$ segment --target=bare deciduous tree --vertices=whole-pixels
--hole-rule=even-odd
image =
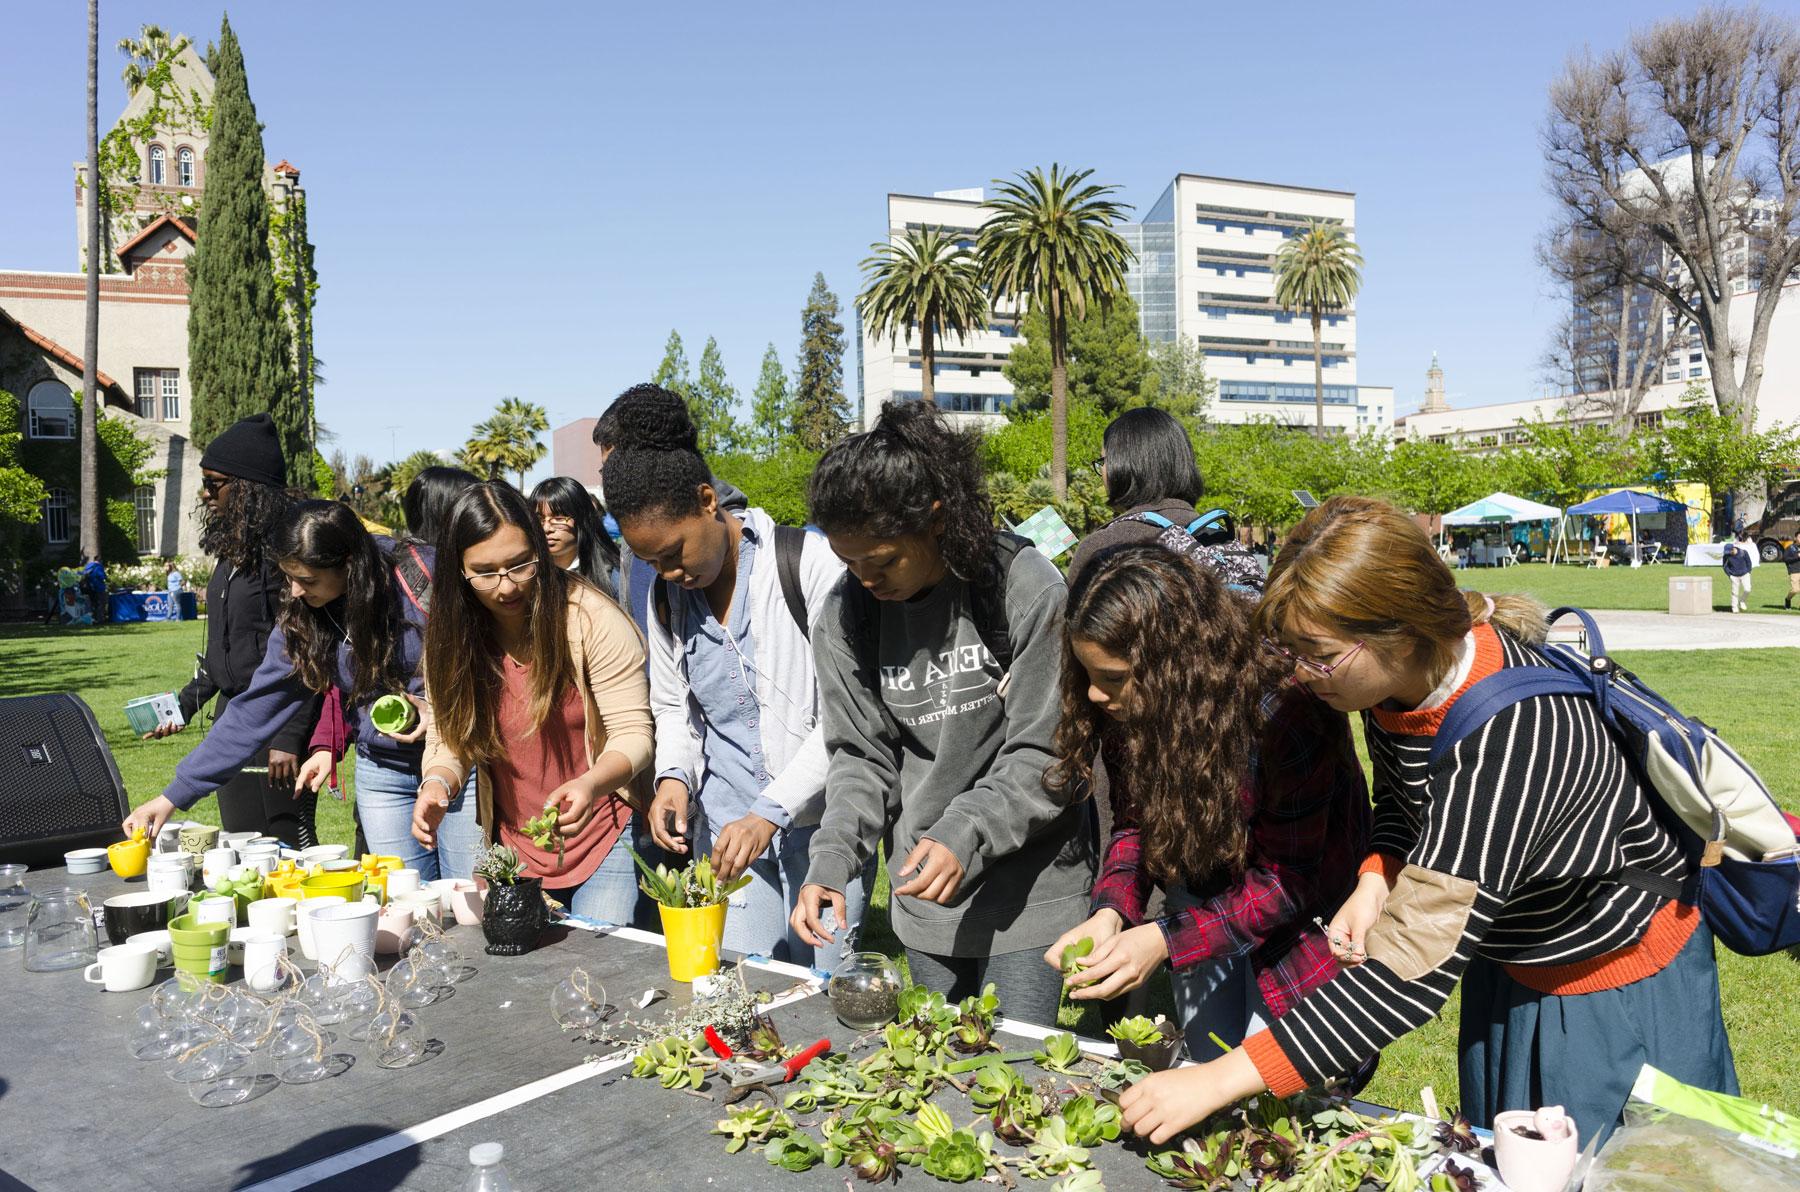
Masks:
[[[1540,363],[1547,380],[1571,396],[1571,408],[1583,414],[1603,414],[1617,432],[1628,431],[1648,391],[1660,378],[1663,363],[1678,337],[1670,334],[1666,296],[1610,269],[1591,241],[1564,223],[1540,246],[1539,259],[1571,307],[1557,322]]]
[[[1800,33],[1792,20],[1751,9],[1706,8],[1691,18],[1668,20],[1632,34],[1625,49],[1597,57],[1587,52],[1571,60],[1551,89],[1545,139],[1550,189],[1563,209],[1558,223],[1613,277],[1659,294],[1681,322],[1695,328],[1710,368],[1715,402],[1747,429],[1753,426],[1770,324],[1783,286],[1800,261]],[[1748,335],[1734,342],[1729,321],[1736,279],[1747,283],[1754,306]]]

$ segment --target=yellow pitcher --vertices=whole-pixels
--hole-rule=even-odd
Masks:
[[[297,867],[292,859],[280,860],[277,869],[265,878],[264,896],[292,898],[298,900],[306,897],[302,884],[311,872]]]

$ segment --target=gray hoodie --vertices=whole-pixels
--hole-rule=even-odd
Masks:
[[[883,842],[893,876],[923,837],[947,846],[966,870],[956,900],[948,906],[895,896],[889,908],[894,932],[907,947],[939,955],[971,957],[1044,947],[1084,917],[1097,866],[1097,847],[1087,802],[1066,805],[1042,787],[1058,715],[1064,583],[1054,565],[1033,549],[1023,549],[1010,567],[1005,599],[1014,659],[1004,696],[998,692],[1002,675],[970,615],[967,583],[951,577],[915,601],[879,604],[879,693],[858,680],[856,648],[842,629],[842,595],[833,593],[812,633],[829,766],[823,820],[811,845],[808,881],[839,892]]]

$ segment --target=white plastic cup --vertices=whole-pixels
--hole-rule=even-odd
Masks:
[[[322,895],[301,900],[296,907],[296,927],[303,956],[309,960],[318,960],[313,931],[313,916],[316,911],[338,904],[344,904],[347,900],[341,895]]]
[[[297,900],[289,897],[271,897],[251,902],[247,909],[248,926],[256,930],[278,933],[285,938],[295,932]]]
[[[420,890],[421,886],[421,875],[417,869],[403,868],[388,872],[386,883],[386,895],[389,901],[393,901]]]
[[[158,953],[154,943],[134,943],[129,940],[124,944],[101,948],[96,954],[96,961],[83,970],[83,978],[90,984],[102,985],[108,992],[129,992],[147,987],[153,980],[157,969]]]
[[[286,934],[260,930],[248,930],[243,939],[244,958],[243,963],[245,984],[258,993],[272,993],[279,984],[279,962],[288,955]]]
[[[317,908],[312,913],[312,932],[317,962],[331,967],[336,982],[356,981],[374,971],[375,941],[379,908],[371,903],[358,902]]]

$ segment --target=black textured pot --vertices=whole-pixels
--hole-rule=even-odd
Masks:
[[[482,921],[487,954],[499,956],[521,955],[534,949],[546,922],[547,916],[540,878],[522,878],[512,885],[488,883]]]
[[[1116,1040],[1120,1057],[1143,1063],[1153,1071],[1161,1071],[1173,1067],[1179,1055],[1183,1039],[1175,1024],[1166,1021],[1160,1024],[1161,1040],[1145,1046],[1122,1040]]]

